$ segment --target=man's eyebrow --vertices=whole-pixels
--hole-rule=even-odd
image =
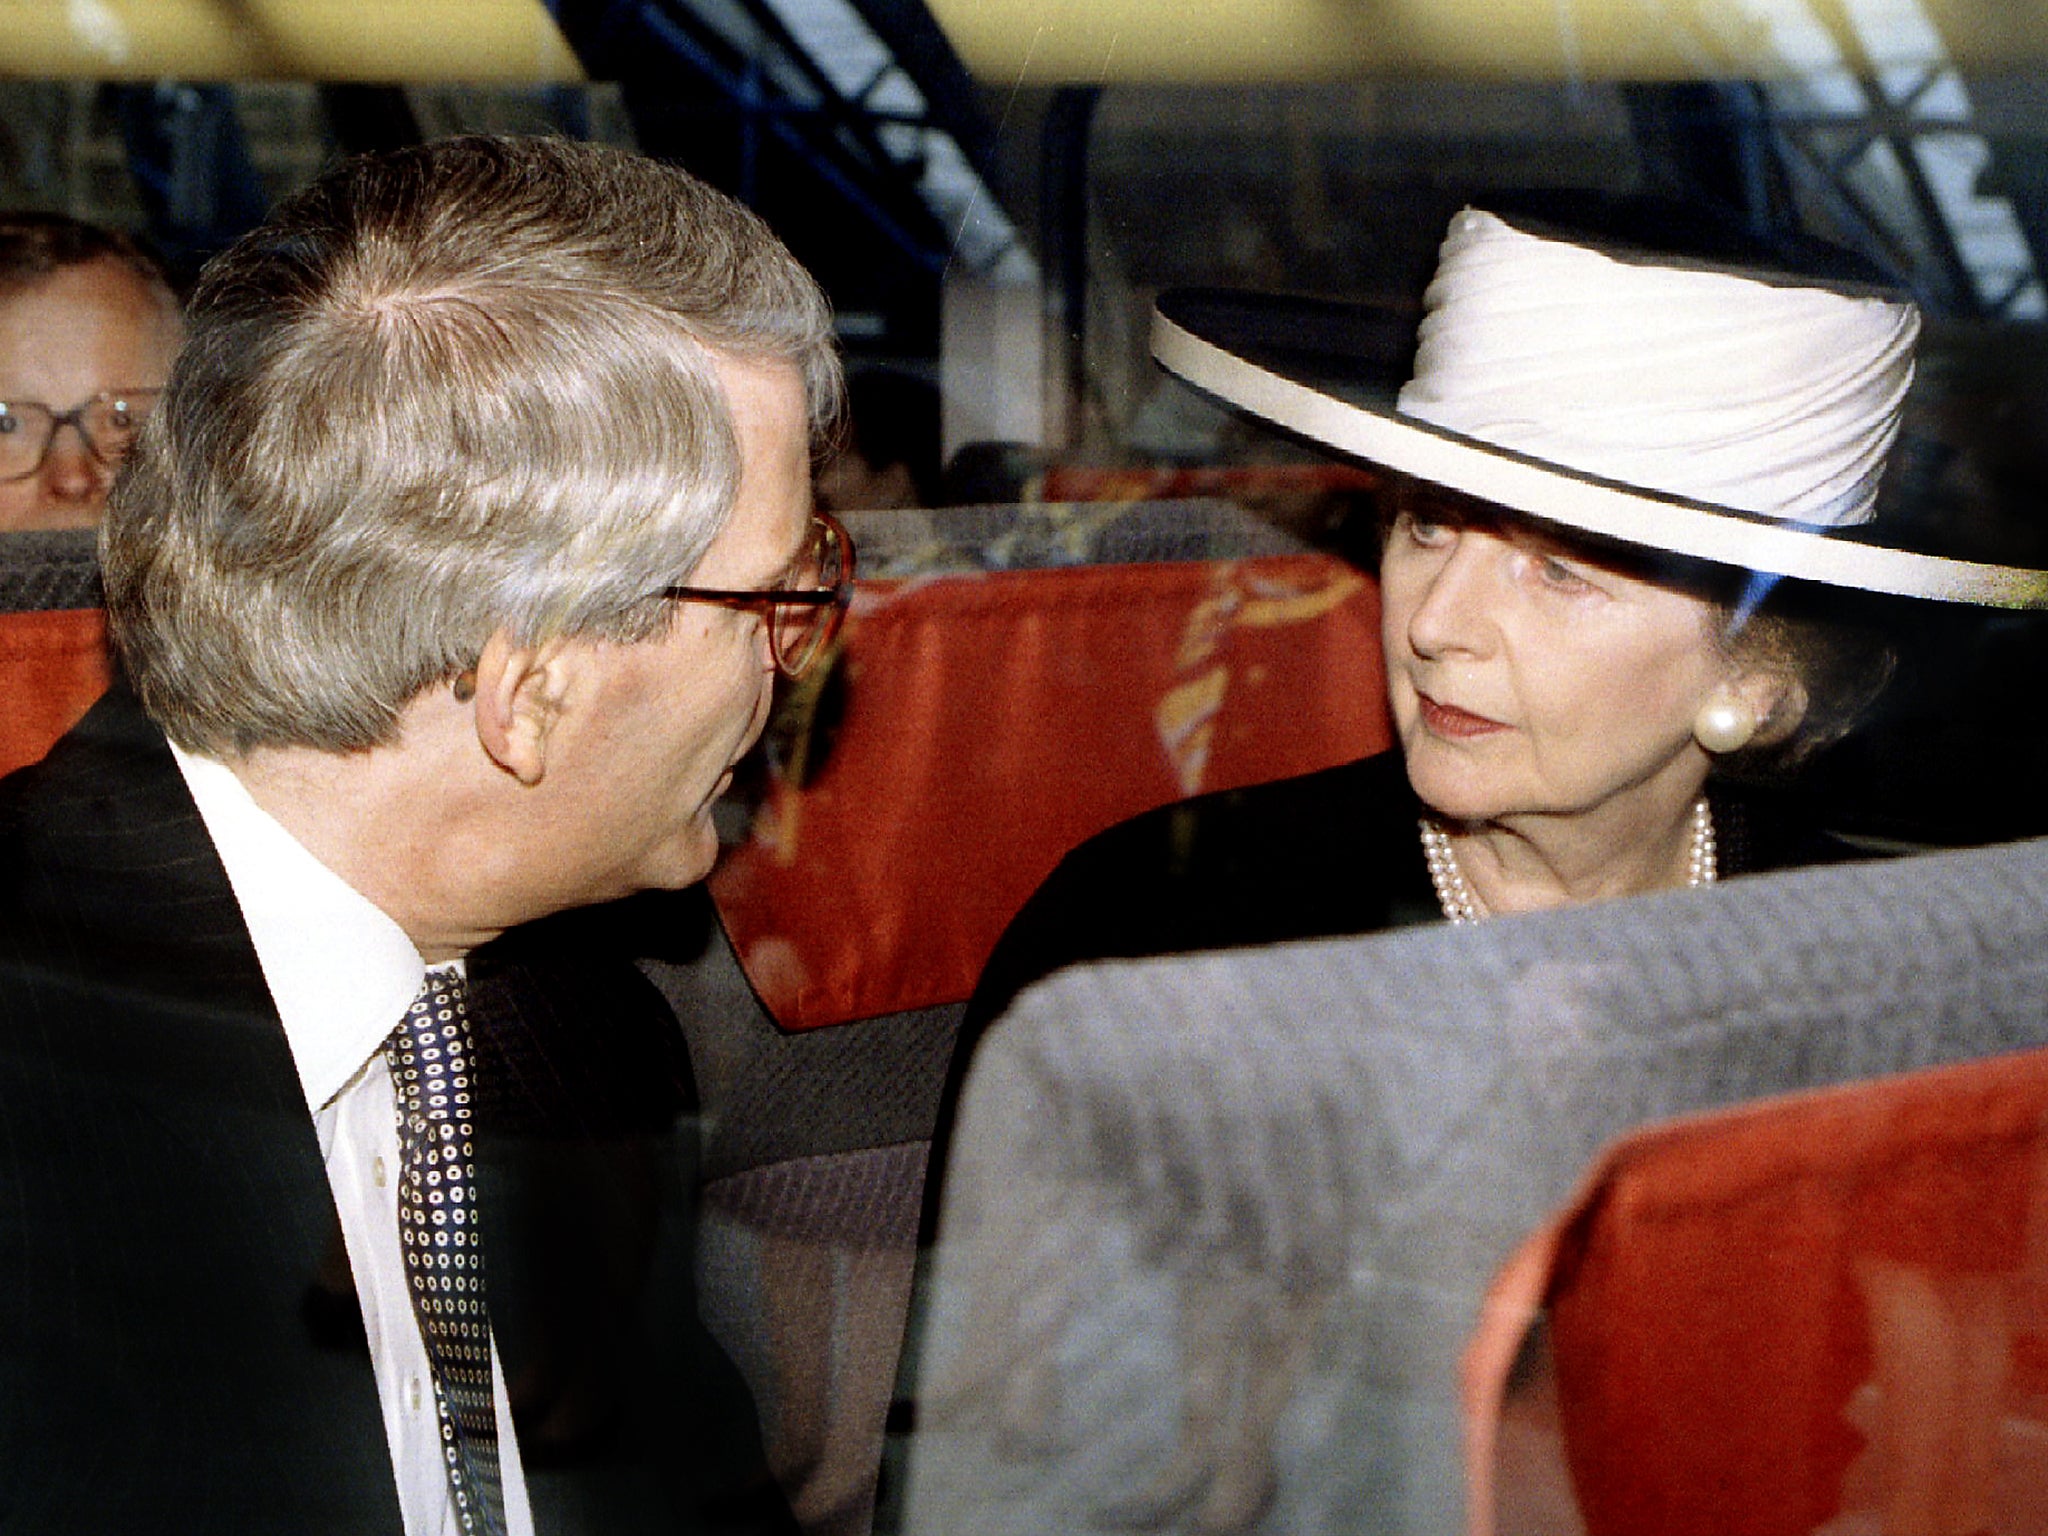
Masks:
[[[810,536],[808,530],[792,551],[775,567],[757,580],[742,580],[736,590],[771,592],[783,588],[802,562],[809,543]]]
[[[760,584],[761,590],[770,591],[784,587],[795,573],[802,559],[805,546],[801,544],[770,572],[766,576]]]

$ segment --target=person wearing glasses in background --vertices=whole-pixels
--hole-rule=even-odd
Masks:
[[[839,526],[811,511],[810,449],[836,418],[842,385],[824,296],[756,217],[678,170],[620,151],[562,141],[466,137],[341,163],[201,274],[181,350],[111,499],[101,537],[107,605],[125,680],[40,764],[0,782],[0,1482],[0,1523],[22,1531],[793,1531],[763,1466],[751,1401],[696,1316],[688,1257],[688,1070],[672,1020],[648,1022],[649,987],[621,960],[521,943],[550,913],[701,880],[717,855],[710,808],[764,725],[776,676],[801,672],[829,641],[849,600],[853,552]],[[602,1355],[603,1409],[573,1446],[526,1458],[509,1388],[565,1332]],[[589,1169],[631,1169],[638,1254],[578,1251],[546,1191],[610,1195]],[[308,1286],[338,1243],[362,1314],[357,1353],[324,1348],[306,1320]],[[34,384],[64,410],[136,375]],[[605,1265],[636,1266],[645,1283],[562,1282]],[[557,1317],[563,1295],[610,1299],[605,1316]]]
[[[161,389],[182,332],[177,302],[163,270],[127,236],[58,214],[0,213],[0,531],[93,527],[99,520],[114,473]]]

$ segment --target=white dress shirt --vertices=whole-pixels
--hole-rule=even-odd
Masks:
[[[407,1536],[459,1536],[461,1529],[448,1486],[428,1360],[408,1288],[396,1215],[400,1158],[394,1090],[381,1048],[421,989],[427,969],[411,940],[385,913],[333,873],[255,802],[229,768],[172,746],[172,750],[235,893],[280,1017],[315,1125],[359,1297]],[[532,1520],[502,1372],[493,1347],[493,1383],[508,1536],[531,1536]]]

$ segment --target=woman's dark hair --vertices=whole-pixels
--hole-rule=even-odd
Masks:
[[[1740,601],[1709,597],[1720,615],[1720,644],[1736,660],[1798,682],[1806,705],[1797,719],[1780,727],[1767,719],[1754,744],[1715,759],[1714,772],[1718,778],[1756,783],[1781,780],[1795,773],[1816,753],[1846,736],[1877,700],[1896,669],[1897,653],[1890,641],[1870,623],[1840,613],[1822,614],[1815,595],[1782,583],[1746,613]]]

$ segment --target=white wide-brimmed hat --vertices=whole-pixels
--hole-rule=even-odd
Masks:
[[[1395,396],[1371,384],[1366,367],[1349,367],[1339,307],[1269,296],[1196,291],[1162,295],[1153,322],[1152,351],[1165,368],[1227,402],[1345,453],[1557,526],[1635,547],[1780,577],[1953,602],[2048,609],[2048,571],[1909,544],[1874,520],[1878,486],[1911,378],[1919,318],[1914,306],[1880,290],[1686,262],[1557,238],[1469,208],[1454,218],[1427,294],[1412,376]]]

